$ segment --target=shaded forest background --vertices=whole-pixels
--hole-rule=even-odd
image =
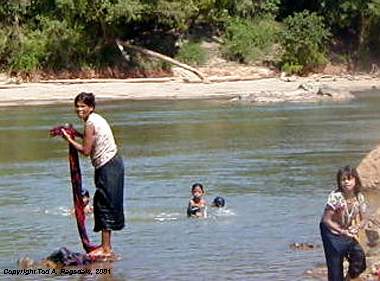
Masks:
[[[133,50],[127,50],[127,59],[122,56],[115,42],[119,40],[161,53],[193,66],[199,66],[207,62],[207,52],[203,47],[202,42],[216,42],[224,59],[249,65],[254,64],[263,64],[291,74],[304,74],[321,71],[327,63],[344,65],[350,71],[373,71],[380,57],[380,0],[33,0],[2,0],[0,6],[0,71],[15,76],[20,76],[26,79],[60,77],[73,78],[86,76],[116,78],[158,76],[170,72],[170,67],[165,62],[149,58]]]

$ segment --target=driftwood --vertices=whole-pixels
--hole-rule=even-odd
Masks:
[[[129,57],[128,56],[124,49],[124,45],[127,48],[137,51],[145,55],[152,57],[157,58],[185,69],[192,72],[198,76],[203,82],[207,82],[207,78],[198,70],[186,64],[180,62],[172,58],[159,53],[148,49],[137,46],[124,42],[117,40],[116,39],[116,43],[119,49],[125,58]]]

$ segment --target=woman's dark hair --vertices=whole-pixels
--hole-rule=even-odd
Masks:
[[[77,106],[78,102],[82,102],[88,106],[95,108],[96,104],[95,99],[95,97],[93,93],[81,92],[76,96],[74,101],[74,105]]]
[[[337,175],[337,181],[338,191],[342,191],[342,180],[347,177],[350,178],[354,177],[355,178],[355,182],[354,193],[356,194],[361,191],[361,188],[362,186],[360,178],[355,168],[352,167],[348,165],[338,170]]]
[[[191,191],[192,191],[196,188],[199,187],[202,191],[204,194],[204,189],[202,184],[198,183],[196,183],[192,185],[192,187]]]

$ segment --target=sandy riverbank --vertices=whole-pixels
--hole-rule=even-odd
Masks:
[[[217,78],[210,79],[210,83],[185,83],[174,78],[107,80],[62,80],[46,81],[35,83],[19,83],[6,81],[0,82],[0,106],[16,106],[61,103],[71,103],[76,94],[82,91],[93,92],[98,99],[109,100],[121,100],[188,99],[227,99],[244,100],[244,97],[253,97],[250,102],[264,103],[269,102],[282,102],[287,101],[292,102],[315,101],[322,99],[320,95],[298,88],[302,85],[323,85],[342,93],[346,93],[376,89],[380,89],[380,78],[368,76],[324,77],[315,77],[283,79],[277,77],[238,81],[238,78],[230,77],[228,82],[217,82],[223,79]]]

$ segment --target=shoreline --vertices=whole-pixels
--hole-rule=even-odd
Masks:
[[[380,89],[380,78],[366,75],[338,77],[338,76],[326,76],[300,77],[276,77],[252,79],[248,77],[210,77],[209,83],[191,82],[185,82],[174,77],[161,78],[121,79],[54,80],[38,82],[22,83],[4,81],[0,83],[0,107],[71,103],[76,95],[80,92],[93,92],[98,99],[103,101],[122,100],[128,100],[132,101],[143,100],[225,100],[238,101],[262,104],[278,102],[314,102],[322,100],[344,100],[352,98],[352,93],[376,89]],[[315,93],[320,86],[326,87],[330,90],[335,91],[338,95]],[[307,89],[310,87],[315,89]]]

